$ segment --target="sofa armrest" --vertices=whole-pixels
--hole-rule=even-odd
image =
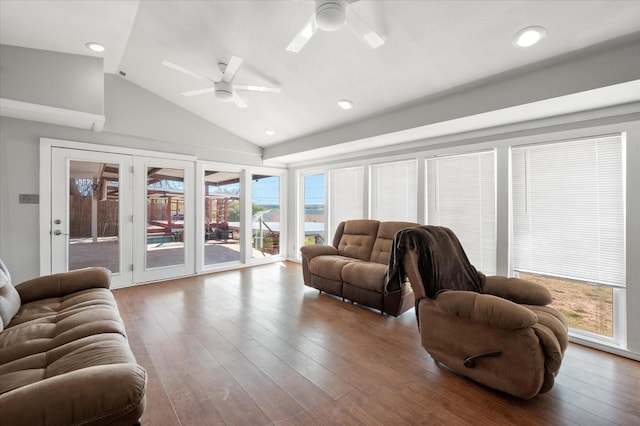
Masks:
[[[444,291],[437,295],[434,302],[440,309],[448,313],[457,317],[467,319],[474,322],[492,327],[506,329],[518,329],[532,326],[538,322],[537,316],[531,310],[510,301],[496,296],[466,291]]]
[[[300,248],[302,257],[306,257],[309,260],[315,257],[323,255],[338,255],[338,248],[328,245],[307,245]]]
[[[146,372],[141,366],[134,364],[114,364],[89,367],[46,379],[13,390],[0,395],[0,413],[2,413],[2,424],[6,426],[19,425],[32,425],[41,424],[45,419],[47,424],[72,424],[95,425],[134,423],[142,414],[145,402]]]
[[[550,304],[553,300],[551,292],[544,286],[533,282],[517,278],[510,278],[502,276],[487,276],[484,285],[482,289],[482,293],[489,294],[503,298],[519,304],[525,304],[543,306]]]
[[[36,300],[55,297],[61,297],[75,292],[92,288],[110,288],[110,283],[111,273],[108,269],[100,267],[91,267],[63,273],[48,275],[25,281],[15,286],[21,298],[22,303],[27,303]]]

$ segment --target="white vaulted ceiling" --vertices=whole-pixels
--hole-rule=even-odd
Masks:
[[[376,116],[427,97],[574,52],[601,43],[636,35],[640,30],[640,1],[357,1],[348,6],[385,39],[386,44],[372,50],[345,28],[334,33],[318,32],[298,54],[284,50],[313,12],[314,4],[308,1],[4,1],[0,3],[0,43],[9,45],[104,57],[106,73],[124,72],[128,80],[261,147],[270,147]],[[245,60],[235,83],[283,87],[281,93],[240,93],[249,107],[244,109],[217,100],[213,93],[190,97],[181,96],[182,92],[208,87],[212,84],[161,65],[166,59],[205,76],[218,76],[218,62],[227,62],[233,54]],[[528,49],[513,47],[511,38],[518,30],[531,25],[543,25],[549,34],[542,42]],[[104,43],[107,50],[100,54],[89,52],[84,45],[88,40]],[[343,112],[335,103],[344,97],[355,102],[355,109]],[[274,135],[265,135],[265,129],[273,129]]]

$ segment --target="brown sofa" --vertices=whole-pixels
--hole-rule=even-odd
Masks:
[[[92,268],[41,277],[12,286],[7,268],[0,262],[0,422],[3,426],[20,425],[135,425],[143,413],[145,402],[146,372],[136,361],[130,349],[114,298],[110,290],[110,272],[103,268]]]
[[[333,245],[309,245],[301,247],[304,284],[319,290],[381,311],[396,317],[414,306],[413,290],[408,282],[403,283],[394,288],[385,287],[385,282],[394,234],[402,229],[419,225],[409,222],[383,222],[365,219],[344,221],[339,224],[333,237]]]

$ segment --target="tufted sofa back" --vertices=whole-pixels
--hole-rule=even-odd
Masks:
[[[418,226],[418,223],[404,222],[382,222],[375,220],[370,220],[362,219],[345,221],[338,225],[334,239],[334,246],[338,249],[338,253],[343,256],[387,265],[390,258],[393,237],[396,232],[405,228]]]
[[[363,220],[352,220],[343,222],[343,227],[342,223],[338,226],[338,230],[343,229],[339,239],[337,233],[334,242],[338,240],[337,249],[339,254],[347,257],[369,261],[377,234],[380,222],[376,220]]]
[[[389,262],[392,249],[393,238],[396,232],[402,229],[419,226],[419,224],[410,222],[393,222],[380,222],[378,230],[369,261],[387,265]]]

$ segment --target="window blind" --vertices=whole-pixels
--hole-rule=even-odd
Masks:
[[[512,167],[513,263],[515,270],[613,286],[625,286],[625,238],[623,144],[621,135],[616,135],[558,143],[512,148]]]
[[[333,233],[340,222],[346,220],[359,219],[363,218],[363,186],[364,170],[362,166],[349,168],[335,169],[330,171],[330,211],[329,224],[330,232]]]
[[[495,156],[494,151],[427,159],[427,216],[429,224],[443,226],[451,229],[458,237],[471,263],[478,269],[491,276],[496,273],[496,199],[495,182]]]
[[[415,160],[410,160],[390,163],[371,165],[371,218],[383,221],[417,221],[417,169]]]

